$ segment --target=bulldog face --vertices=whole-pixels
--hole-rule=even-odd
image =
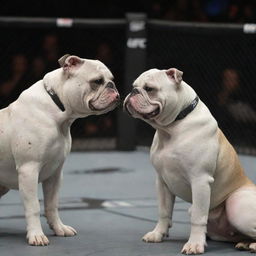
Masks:
[[[113,81],[113,76],[109,69],[101,62],[97,60],[82,59],[76,56],[64,55],[59,61],[62,68],[60,81],[57,90],[65,106],[69,108],[75,117],[82,117],[94,114],[99,115],[114,109],[117,105],[119,103],[120,97]]]
[[[129,95],[125,98],[124,106],[127,112],[134,117],[142,119],[147,122],[151,124],[157,124],[163,126],[168,124],[172,121],[172,118],[176,117],[180,110],[179,106],[180,100],[180,96],[182,77],[183,72],[180,71],[174,68],[168,70],[164,70],[152,69],[147,71],[143,73],[134,81],[133,85],[133,89]]]

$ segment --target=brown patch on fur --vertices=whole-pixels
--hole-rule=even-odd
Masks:
[[[217,162],[216,169],[214,176],[214,182],[212,186],[211,203],[211,207],[214,208],[216,207],[226,200],[232,192],[241,187],[245,185],[254,185],[245,174],[237,154],[233,147],[226,138],[220,129],[218,129],[219,149],[219,153],[217,158]]]
[[[232,145],[230,143],[225,136],[221,130],[219,128],[219,139],[220,145],[224,145],[223,147],[225,148],[226,152],[226,156],[230,158],[228,162],[231,163],[233,163],[233,176],[236,180],[238,184],[243,185],[254,185],[252,181],[246,176],[243,168],[241,165],[240,161],[236,152]]]

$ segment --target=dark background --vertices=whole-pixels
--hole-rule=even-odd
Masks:
[[[256,148],[255,130],[256,116],[256,93],[255,89],[256,73],[256,39],[255,34],[233,33],[232,30],[223,32],[215,29],[199,30],[194,28],[178,29],[148,25],[147,30],[147,68],[165,68],[176,67],[184,72],[184,80],[194,88],[200,97],[208,106],[226,135],[234,145]],[[126,28],[118,26],[111,28],[100,27],[96,28],[28,28],[0,26],[0,108],[6,107],[17,98],[22,91],[43,77],[45,73],[58,67],[57,59],[67,53],[73,54],[86,58],[99,59],[109,67],[114,75],[117,88],[123,93],[126,38]],[[158,0],[152,1],[140,0],[135,2],[131,1],[47,1],[39,0],[35,1],[3,0],[0,4],[0,16],[96,18],[109,19],[119,18],[124,19],[127,12],[145,12],[150,20],[153,19],[171,21],[202,22],[206,23],[211,22],[231,23],[235,24],[256,22],[256,1],[212,0],[187,0],[165,1]],[[118,127],[116,123],[117,115],[116,110],[106,115],[86,118],[76,121],[72,127],[72,134],[74,138],[89,138],[116,137]],[[137,121],[136,145],[150,145],[154,131],[147,124]]]
[[[105,1],[93,0],[78,0],[72,1],[64,0],[60,1],[36,0],[28,0],[24,1],[16,0],[2,0],[0,3],[0,15],[5,16],[22,16],[33,17],[37,16],[44,17],[57,17],[90,18],[123,18],[126,12],[146,12],[149,18],[183,21],[222,22],[229,22],[250,23],[255,21],[255,6],[256,4],[254,0],[170,0],[148,0],[126,1],[111,0]]]

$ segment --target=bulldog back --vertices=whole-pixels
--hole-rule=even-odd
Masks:
[[[10,117],[10,113],[9,108],[5,108],[1,110],[0,111],[0,184],[4,186],[6,186],[10,184],[13,184],[13,186],[17,187],[17,180],[13,175],[15,172],[15,164],[12,152],[10,140],[10,134],[11,136],[10,129],[11,129],[9,115]]]

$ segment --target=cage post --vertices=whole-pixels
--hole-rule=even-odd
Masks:
[[[127,23],[126,38],[125,61],[124,69],[125,67],[124,84],[123,93],[125,96],[130,92],[132,88],[132,84],[136,77],[144,71],[146,67],[146,44],[147,40],[146,35],[146,14],[142,13],[127,13],[126,16]],[[136,120],[125,114],[120,110],[118,113],[118,122],[117,149],[122,150],[134,150],[136,146]]]

